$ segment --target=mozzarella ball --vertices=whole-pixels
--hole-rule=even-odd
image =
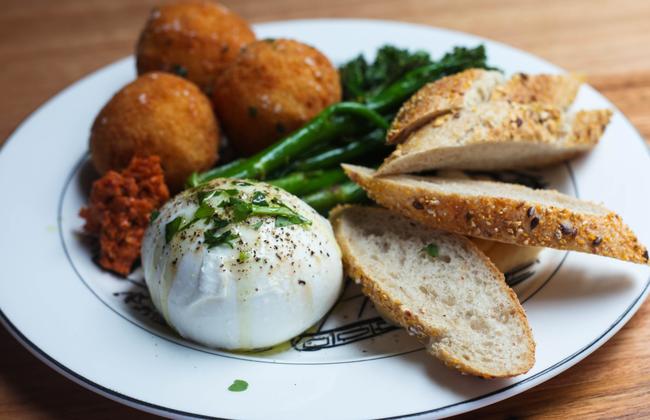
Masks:
[[[343,277],[341,254],[328,221],[297,197],[269,184],[227,179],[217,179],[205,185],[181,193],[164,205],[145,233],[141,253],[146,282],[153,302],[168,324],[183,337],[209,347],[228,349],[257,349],[279,344],[303,332],[322,318],[335,303],[342,289]]]

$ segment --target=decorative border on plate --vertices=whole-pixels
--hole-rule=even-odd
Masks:
[[[62,214],[64,198],[75,175],[89,157],[89,152],[85,152],[79,159],[65,180],[59,198],[57,209],[57,226],[60,242],[67,260],[72,269],[78,278],[84,285],[103,305],[128,322],[152,335],[169,342],[193,350],[221,357],[257,363],[299,365],[328,365],[358,363],[366,362],[401,356],[419,351],[425,351],[424,347],[412,350],[354,360],[350,360],[331,362],[294,362],[274,360],[264,360],[259,358],[245,357],[213,351],[186,343],[178,339],[171,338],[146,328],[119,312],[97,294],[78,270],[71,257],[64,238],[62,223],[63,219]],[[545,281],[523,301],[522,305],[546,286],[549,282],[560,270],[570,252],[566,251],[560,262]],[[568,171],[575,194],[579,199],[579,192],[576,178],[569,162],[563,162]]]

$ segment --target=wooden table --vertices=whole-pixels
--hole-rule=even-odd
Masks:
[[[464,0],[459,1],[401,0],[278,0],[272,1],[232,0],[225,3],[253,22],[313,17],[355,17],[402,20],[461,30],[504,42],[536,54],[569,70],[582,72],[588,75],[590,83],[611,99],[633,122],[647,140],[650,135],[650,2],[643,0],[576,0],[572,1],[538,0]],[[101,0],[3,0],[0,10],[0,57],[4,63],[0,68],[0,144],[21,121],[49,97],[82,76],[130,53],[149,9],[157,1]],[[615,416],[650,417],[650,304],[645,304],[625,328],[599,350],[575,367],[530,391],[467,416],[518,417],[606,417]],[[33,357],[4,331],[0,331],[0,418],[138,418],[146,415],[103,398],[73,383],[51,370]]]

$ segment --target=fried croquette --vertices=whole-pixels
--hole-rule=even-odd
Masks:
[[[167,184],[172,192],[180,191],[191,172],[205,170],[213,166],[218,157],[219,133],[218,125],[209,100],[194,84],[182,78],[166,73],[154,72],[143,75],[117,92],[99,113],[92,126],[90,140],[90,148],[93,164],[101,175],[109,170],[120,170],[127,166],[134,156],[145,156],[156,155],[160,157]]]
[[[241,154],[249,155],[266,147],[285,135],[299,128],[330,104],[341,101],[341,87],[338,73],[327,57],[314,48],[293,40],[278,39],[257,41],[246,46],[237,58],[217,80],[212,91],[212,97],[219,119],[230,142]]]
[[[140,36],[136,49],[137,69],[139,75],[150,71],[163,71],[175,73],[192,81],[205,91],[211,86],[214,80],[237,56],[242,47],[255,40],[255,35],[248,23],[239,16],[218,3],[206,1],[181,1],[154,8]]]

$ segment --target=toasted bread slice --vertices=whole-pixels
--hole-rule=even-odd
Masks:
[[[520,185],[488,181],[410,176],[405,175],[382,177],[377,177],[374,170],[357,166],[343,165],[348,176],[365,189],[372,199],[386,207],[431,227],[464,235],[519,245],[545,247],[591,253],[648,265],[648,252],[629,227],[624,224],[621,217],[601,205],[571,197],[552,190],[536,190]]]
[[[475,245],[462,236],[427,228],[385,209],[359,206],[348,206],[335,208],[330,215],[336,238],[341,248],[347,274],[362,285],[363,292],[371,299],[379,311],[424,342],[428,351],[449,366],[462,372],[487,378],[508,377],[527,372],[533,366],[535,346],[525,313],[513,291],[506,285],[503,276]],[[430,245],[436,248],[437,256],[432,256],[423,249]]]
[[[456,114],[457,118],[449,118],[441,124],[429,123],[415,132],[388,157],[378,170],[380,174],[412,173],[427,170],[444,168],[489,170],[539,167],[563,161],[590,150],[597,144],[611,118],[611,110],[581,111],[570,117],[558,107],[535,104],[525,105],[502,101],[489,102],[476,106],[472,112],[467,111]]]
[[[470,108],[488,100],[496,87],[503,84],[505,80],[501,72],[478,69],[470,69],[459,73],[439,79],[438,81],[427,84],[403,104],[387,133],[387,142],[391,144],[401,143],[412,132],[440,116],[466,108]]]
[[[442,125],[450,114],[457,113],[462,110],[470,110],[483,103],[490,101],[504,101],[521,104],[538,104],[552,106],[565,111],[574,100],[584,78],[575,74],[557,75],[540,74],[536,75],[516,74],[507,81],[500,72],[480,69],[470,69],[427,84],[402,105],[387,134],[387,143],[396,144],[405,141],[409,135],[432,121],[434,126]]]
[[[535,262],[539,254],[542,251],[543,247],[523,246],[477,238],[469,238],[490,260],[499,270],[506,275],[506,281],[509,273],[530,265]],[[464,172],[457,170],[439,170],[435,175],[446,178],[463,179],[473,179]]]
[[[565,110],[573,103],[580,87],[584,80],[583,76],[575,74],[567,74],[555,75],[545,74],[529,75],[522,73],[514,74],[504,85],[497,86],[492,93],[490,100],[495,101],[504,100],[521,104],[531,104],[536,103],[554,106],[559,108]]]

